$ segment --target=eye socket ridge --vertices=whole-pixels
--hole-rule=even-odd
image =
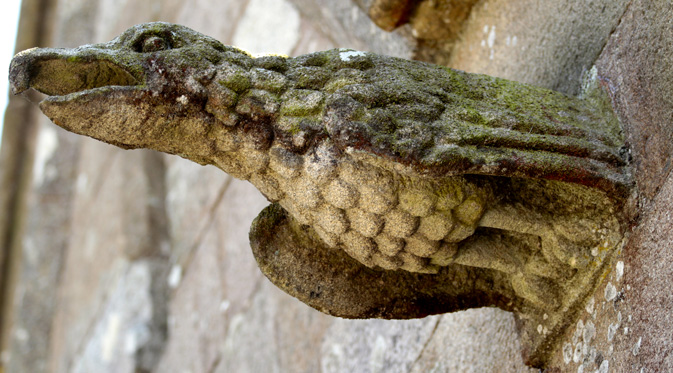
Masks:
[[[173,48],[172,41],[167,37],[163,35],[159,35],[155,33],[146,33],[141,35],[133,45],[136,52],[143,53],[148,53],[166,50]]]

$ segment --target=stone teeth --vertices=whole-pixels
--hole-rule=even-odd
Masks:
[[[394,192],[395,188],[393,184],[393,175],[388,171],[372,166],[366,166],[356,162],[347,162],[342,164],[340,170],[340,178],[351,184],[358,185],[367,185],[383,189],[386,185],[390,191]]]
[[[399,269],[421,273],[436,273],[439,267],[453,262],[458,242],[472,235],[483,212],[483,203],[477,194],[465,199],[462,179],[436,185],[425,181],[401,180],[388,171],[369,165],[341,160],[328,141],[324,141],[303,156],[277,145],[271,146],[267,156],[262,152],[243,146],[242,150],[245,154],[239,155],[242,167],[253,174],[251,180],[271,201],[278,201],[301,224],[312,226],[319,238],[329,247],[341,249],[364,265],[389,270]]]
[[[436,241],[430,240],[422,235],[417,233],[406,239],[406,243],[405,250],[417,256],[426,258],[430,257],[439,250],[440,246],[440,241]]]
[[[349,225],[343,210],[334,207],[328,204],[324,204],[314,214],[314,222],[326,231],[339,236],[346,232]]]
[[[460,184],[456,183],[450,188],[444,192],[440,194],[437,200],[436,207],[437,210],[446,211],[450,211],[457,206],[464,200],[463,191]]]
[[[372,260],[372,255],[376,250],[376,244],[372,239],[364,236],[352,230],[350,230],[341,236],[344,245],[344,249],[351,257],[368,266],[371,267],[375,264]]]
[[[308,180],[300,178],[289,188],[287,193],[290,198],[295,201],[295,203],[306,209],[312,209],[317,207],[322,201],[318,188]]]
[[[411,236],[416,230],[418,226],[419,219],[402,210],[397,209],[393,209],[384,216],[385,221],[384,230],[387,233],[395,237],[403,238]]]
[[[429,216],[420,219],[420,222],[418,232],[422,234],[429,239],[438,241],[446,237],[453,227],[454,223],[450,212],[437,212]]]
[[[453,210],[455,216],[459,220],[467,225],[471,226],[475,226],[478,222],[482,215],[484,210],[484,203],[475,195],[469,197]]]
[[[399,208],[404,210],[415,216],[424,217],[429,215],[433,212],[435,204],[435,197],[431,190],[423,189],[407,189],[400,192],[399,199]]]
[[[359,189],[360,195],[360,207],[369,212],[382,215],[387,213],[396,206],[397,202],[396,195],[385,190],[364,185]]]
[[[354,187],[338,179],[336,179],[329,184],[325,190],[324,198],[330,203],[336,207],[344,209],[348,209],[353,207],[357,204],[358,198],[358,192]]]
[[[402,269],[412,272],[420,272],[424,270],[428,265],[430,261],[426,258],[422,258],[407,252],[402,252],[398,254],[399,258],[403,261]]]
[[[284,198],[284,194],[277,181],[272,177],[268,175],[255,174],[250,177],[250,182],[268,199],[272,202],[276,202]]]
[[[386,270],[396,270],[400,268],[403,264],[403,262],[400,258],[396,257],[391,257],[383,254],[379,252],[375,252],[372,256],[372,261],[377,265],[382,268]]]
[[[458,246],[454,243],[442,242],[440,247],[438,251],[432,255],[431,262],[432,264],[440,266],[446,266],[452,263],[454,257],[458,250]]]
[[[324,243],[328,246],[334,248],[338,245],[339,241],[339,236],[324,229],[317,225],[313,225],[313,229]]]
[[[383,227],[383,219],[379,216],[357,208],[347,210],[347,216],[351,224],[351,228],[357,231],[364,236],[373,238],[378,235]]]
[[[450,233],[443,239],[446,241],[452,243],[456,243],[461,241],[472,235],[475,231],[475,227],[465,225],[461,223],[457,223],[454,227]]]
[[[305,225],[310,225],[310,220],[304,210],[297,208],[295,200],[287,199],[280,202],[280,203],[283,208],[300,224]]]
[[[381,253],[387,256],[392,257],[396,256],[405,246],[405,241],[400,238],[394,237],[384,233],[381,233],[374,238],[375,242],[377,243],[378,249]]]

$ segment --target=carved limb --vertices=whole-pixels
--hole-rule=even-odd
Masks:
[[[566,283],[551,271],[548,277],[534,275],[535,271],[545,267],[546,259],[538,255],[528,256],[528,261],[524,263],[524,254],[534,247],[533,235],[502,233],[493,228],[487,232],[481,231],[463,242],[453,264],[441,268],[437,274],[414,273],[401,270],[391,271],[368,268],[346,254],[343,250],[333,249],[322,243],[311,228],[300,225],[277,204],[272,204],[260,213],[253,223],[250,232],[251,248],[262,272],[279,288],[317,310],[338,317],[357,318],[408,319],[481,307],[496,307],[514,313],[522,341],[522,353],[527,365],[543,367],[555,345],[582,307],[584,302],[608,267],[609,259],[597,264],[588,275],[571,277]],[[479,268],[480,260],[488,268]]]

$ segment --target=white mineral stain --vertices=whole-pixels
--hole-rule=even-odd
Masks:
[[[488,35],[487,42],[487,44],[489,48],[493,48],[496,36],[495,30],[495,26],[491,26],[490,31]]]
[[[594,325],[592,321],[588,321],[585,326],[582,337],[584,343],[588,345],[589,344],[590,344],[593,339],[595,335],[596,330]]]
[[[24,343],[28,341],[30,336],[28,331],[24,328],[17,328],[14,334],[16,339],[21,342]]]
[[[538,334],[542,334],[543,328],[543,327],[540,323],[537,327],[537,330]]]
[[[351,21],[354,25],[356,23],[358,19],[360,14],[360,10],[356,7],[352,7],[350,17],[351,15]]]
[[[582,342],[579,342],[575,347],[574,353],[573,356],[573,361],[574,363],[578,363],[581,359],[582,357],[582,353],[583,347]]]
[[[48,161],[52,158],[58,146],[58,138],[56,130],[53,126],[45,126],[40,129],[37,142],[35,154],[35,158],[33,170],[33,178],[36,187],[40,187],[44,182],[52,179],[56,176],[57,172],[55,167],[47,165]]]
[[[285,0],[250,0],[240,21],[233,37],[233,44],[248,51],[253,54],[260,54],[273,53],[289,55],[299,39],[300,16],[296,8]]]
[[[575,344],[579,341],[583,333],[584,325],[584,324],[583,320],[580,319],[577,324],[576,329],[572,337],[572,343]]]
[[[623,275],[624,271],[624,262],[622,261],[618,261],[616,265],[616,281],[620,281]]]
[[[187,105],[189,102],[189,100],[187,96],[185,95],[181,95],[175,100],[179,103],[183,105]]]
[[[81,173],[77,176],[75,186],[76,184],[76,191],[79,193],[83,193],[88,185],[88,177],[85,173]]]
[[[496,36],[495,30],[495,26],[491,26],[490,31],[488,35],[487,42],[488,48],[489,46],[490,52],[489,59],[494,59],[494,49],[493,49]]]
[[[378,335],[374,344],[370,357],[370,372],[375,373],[384,372],[385,366],[385,357],[386,351],[390,350],[390,347],[384,337],[380,335]]]
[[[619,326],[619,324],[613,324],[615,323],[608,325],[607,338],[608,342],[610,342],[613,340]]]
[[[97,251],[95,250],[99,249],[99,241],[98,236],[95,229],[91,228],[88,228],[85,234],[84,248],[83,253],[85,258],[90,260],[94,258]]]
[[[339,344],[332,344],[326,352],[321,360],[321,371],[330,373],[333,372],[338,372],[343,370],[341,365],[345,358],[344,356],[345,354],[344,347]]]
[[[167,280],[169,287],[173,288],[174,290],[178,286],[181,280],[182,276],[182,268],[181,266],[176,264],[176,265],[172,266]]]
[[[564,362],[566,365],[570,363],[572,359],[573,351],[572,344],[567,342],[563,345],[563,350],[562,348]]]
[[[634,344],[634,346],[632,350],[632,354],[635,356],[638,354],[641,346],[642,341],[642,337],[639,337],[638,341]]]
[[[151,338],[151,332],[146,324],[141,324],[134,327],[127,331],[126,336],[124,342],[124,351],[127,355],[131,356],[136,354],[138,350],[147,344]]]
[[[613,284],[609,283],[608,283],[605,289],[604,294],[606,301],[612,301],[617,296],[617,292],[616,288]]]
[[[121,316],[115,313],[109,316],[107,325],[107,329],[105,333],[101,342],[101,357],[104,362],[111,362],[114,356],[114,349],[118,339],[120,329],[121,321]]]
[[[359,51],[347,50],[348,51],[344,51],[340,52],[339,56],[342,61],[348,62],[354,57],[364,56],[367,55],[363,52]]]
[[[593,314],[594,310],[595,303],[595,299],[592,297],[588,302],[585,308],[585,309],[589,314]]]
[[[588,355],[587,356],[588,361],[595,361],[596,357],[598,353],[597,349],[594,347],[593,346],[590,350]]]
[[[609,362],[606,358],[605,360],[603,360],[598,370],[597,369],[597,373],[608,373],[609,369]]]
[[[225,313],[229,308],[231,304],[232,303],[228,300],[223,300],[220,304],[219,309],[221,313]]]
[[[518,42],[518,40],[516,36],[510,36],[508,35],[505,40],[505,44],[508,46],[516,46]]]

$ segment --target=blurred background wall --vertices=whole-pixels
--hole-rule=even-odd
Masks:
[[[0,266],[2,365],[5,372],[377,372],[534,371],[523,364],[512,315],[496,309],[480,309],[410,321],[344,320],[322,315],[274,288],[257,269],[246,238],[250,222],[268,202],[253,187],[211,167],[202,167],[177,157],[141,150],[126,151],[65,132],[52,124],[37,110],[38,95],[33,93],[12,98],[6,113],[0,160]],[[673,245],[673,165],[673,68],[673,9],[670,1],[622,0],[571,1],[493,0],[474,1],[455,35],[438,41],[417,38],[409,25],[390,34],[377,28],[366,15],[370,1],[288,0],[149,0],[144,2],[99,0],[24,0],[16,51],[36,46],[70,47],[109,40],[133,24],[159,20],[178,23],[255,53],[269,52],[296,55],[340,46],[441,63],[463,70],[490,74],[555,89],[573,95],[580,91],[581,77],[595,65],[622,119],[632,151],[640,195],[636,207],[641,215],[612,274],[589,302],[586,313],[568,333],[552,364],[555,371],[610,369],[622,372],[673,367],[671,310],[673,299],[667,287],[673,277],[669,252]],[[607,296],[613,287],[620,297]]]

